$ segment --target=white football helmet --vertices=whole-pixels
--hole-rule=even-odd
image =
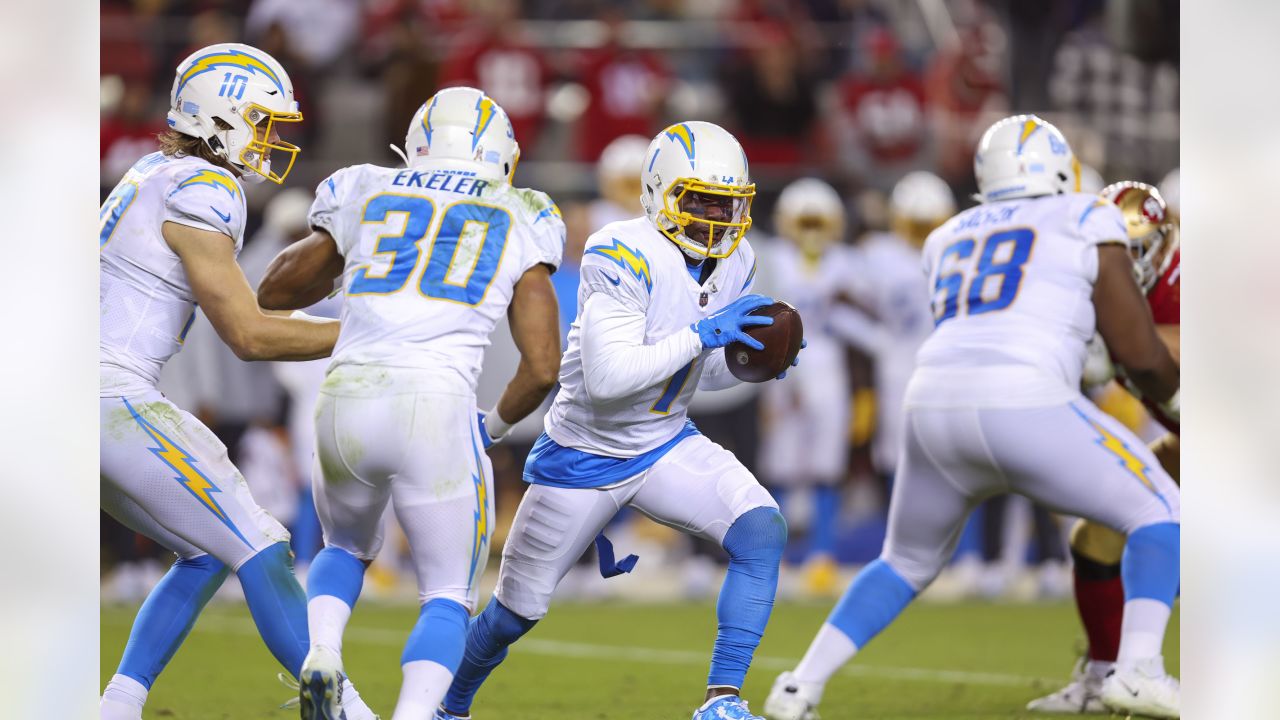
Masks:
[[[186,58],[177,68],[167,120],[169,127],[180,133],[203,139],[214,154],[232,164],[247,183],[265,178],[281,184],[290,171],[299,151],[297,146],[280,140],[276,135],[274,123],[302,121],[291,81],[283,66],[267,53],[245,44],[223,43],[205,47]],[[285,165],[280,173],[272,169],[274,153],[276,166]],[[288,163],[281,163],[283,152]]]
[[[407,133],[405,151],[407,165],[414,167],[429,163],[433,166],[456,166],[462,169],[477,171],[481,177],[511,181],[521,154],[508,115],[495,101],[480,90],[468,87],[453,87],[441,90],[431,97],[415,114]]]
[[[730,256],[751,226],[750,208],[756,187],[750,181],[746,156],[740,144],[730,133],[714,124],[697,120],[672,125],[658,134],[648,146],[642,177],[643,191],[641,201],[647,216],[661,232],[693,259],[724,258]],[[711,210],[717,217],[707,219]]]
[[[1079,163],[1061,132],[1051,124],[1034,115],[1017,115],[1000,120],[987,129],[980,140],[974,159],[974,170],[979,190],[978,199],[985,202],[1080,191],[1080,176]]]
[[[929,234],[955,214],[956,209],[952,190],[940,177],[925,171],[914,171],[903,177],[895,186],[891,194],[889,206],[891,231],[917,247],[922,246]]]
[[[775,230],[779,235],[797,245],[806,255],[816,258],[829,246],[840,242],[843,237],[845,222],[845,207],[838,192],[829,184],[817,178],[808,177],[796,180],[787,185],[779,195],[774,213]]]
[[[597,163],[597,177],[601,195],[620,207],[637,210],[641,210],[640,201],[642,193],[641,174],[646,156],[649,140],[638,135],[623,135],[610,142],[603,151]]]

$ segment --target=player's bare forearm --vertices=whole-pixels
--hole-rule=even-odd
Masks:
[[[262,308],[276,310],[291,310],[305,308],[323,299],[333,291],[333,282],[343,271],[344,261],[332,237],[324,230],[315,230],[307,237],[285,248],[272,260],[258,288],[258,303]]]
[[[221,339],[243,360],[304,360],[329,356],[337,340],[339,323],[331,320],[317,321],[265,315],[258,306],[256,296],[235,259],[232,239],[226,235],[169,222],[162,227],[165,240],[181,260],[195,299],[203,310]]]
[[[1132,276],[1132,262],[1126,247],[1120,244],[1105,244],[1098,247],[1099,270],[1093,294],[1098,330],[1116,362],[1124,368],[1129,379],[1145,397],[1159,403],[1169,400],[1179,388],[1179,367],[1157,332],[1148,306]]]
[[[497,405],[497,411],[501,419],[510,425],[518,422],[536,409],[555,385],[559,371],[561,353],[558,303],[550,278],[550,269],[544,265],[538,265],[525,272],[514,288],[512,301],[508,309],[508,316],[514,342],[522,356],[516,373],[504,391]]]

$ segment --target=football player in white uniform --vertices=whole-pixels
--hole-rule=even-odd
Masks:
[[[957,215],[928,236],[923,259],[933,293],[936,329],[921,348],[905,399],[905,444],[891,499],[888,534],[880,557],[861,572],[818,633],[800,665],[778,677],[764,710],[778,720],[812,718],[828,678],[895,618],[934,578],[954,551],[968,513],[985,498],[1008,491],[1022,494],[1059,512],[1091,519],[1128,535],[1122,566],[1125,596],[1123,628],[1116,668],[1103,684],[1102,700],[1115,710],[1158,717],[1179,717],[1179,685],[1164,669],[1160,650],[1179,581],[1180,502],[1178,488],[1144,444],[1079,393],[1087,343],[1096,328],[1142,394],[1178,416],[1179,368],[1159,338],[1133,274],[1124,222],[1115,204],[1079,191],[1075,158],[1059,130],[1035,116],[1021,115],[998,121],[982,137],[974,161],[982,204]]]
[[[643,170],[645,216],[609,224],[587,239],[576,318],[562,363],[561,388],[545,420],[545,429],[524,466],[528,487],[506,542],[495,596],[468,630],[466,654],[437,718],[466,718],[477,690],[515,642],[545,616],[554,587],[620,508],[628,505],[660,523],[720,543],[731,559],[717,608],[719,626],[705,699],[694,718],[753,718],[738,693],[772,608],[787,527],[772,498],[732,454],[702,436],[685,415],[695,390],[723,388],[738,382],[728,371],[722,347],[737,339],[759,347],[743,330],[773,320],[746,314],[772,300],[751,293],[756,257],[745,239],[754,189],[741,146],[727,131],[707,122],[683,122],[663,130],[649,145]],[[629,571],[634,555],[615,565],[608,541],[596,540],[605,574]]]
[[[230,571],[237,573],[255,623],[273,655],[296,677],[308,647],[305,598],[292,570],[287,531],[253,501],[242,476],[230,462],[224,445],[193,416],[172,404],[155,388],[162,366],[179,350],[200,306],[222,339],[244,360],[303,360],[329,355],[339,334],[337,322],[264,315],[235,258],[242,246],[246,210],[242,182],[285,179],[299,149],[278,139],[276,123],[301,121],[285,69],[266,53],[242,44],[219,44],[196,51],[177,67],[162,150],[138,160],[100,208],[101,329],[100,348],[101,501],[108,514],[178,554],[178,560],[140,608],[119,668],[102,695],[101,718],[138,720],[150,687],[192,627],[199,612]],[[349,718],[373,717],[354,692],[349,692]]]
[[[560,355],[557,302],[549,277],[561,262],[566,232],[557,207],[546,194],[510,185],[520,153],[507,113],[479,89],[459,87],[439,91],[420,108],[409,126],[405,148],[407,169],[362,165],[341,169],[319,184],[310,216],[313,234],[284,250],[273,262],[259,288],[259,302],[272,309],[304,308],[327,294],[340,275],[345,289],[341,333],[316,406],[317,455],[312,484],[326,543],[308,574],[308,613],[312,643],[301,676],[302,717],[329,720],[339,713],[342,635],[361,590],[364,571],[383,545],[382,514],[389,500],[408,539],[418,580],[420,615],[402,653],[403,684],[393,720],[425,720],[434,714],[462,657],[466,629],[487,559],[494,514],[491,462],[482,450],[501,439],[513,425],[537,408],[556,381]],[[505,312],[522,360],[495,409],[477,414],[475,388],[490,333]]]
[[[809,528],[805,578],[810,592],[831,596],[838,588],[834,553],[840,500],[837,485],[844,479],[848,461],[849,391],[844,342],[832,332],[830,318],[837,296],[843,291],[849,276],[849,250],[843,243],[846,210],[837,190],[818,178],[802,178],[787,185],[779,195],[775,209],[776,241],[761,246],[759,280],[763,292],[784,298],[797,308],[806,325],[806,371],[787,383],[771,383],[764,388],[761,473],[784,508],[791,490],[812,489],[813,509]]]

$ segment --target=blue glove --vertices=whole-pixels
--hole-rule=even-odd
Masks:
[[[721,348],[737,340],[756,350],[763,350],[763,344],[747,335],[743,330],[755,326],[767,326],[773,324],[773,318],[758,316],[749,316],[750,311],[773,304],[774,299],[756,294],[751,294],[739,298],[726,307],[691,326],[699,336],[704,349]]]
[[[490,435],[486,426],[486,414],[481,411],[477,411],[477,423],[481,439],[484,449],[489,449],[498,441]]]
[[[787,371],[785,370],[774,379],[780,380],[784,379],[787,375]],[[798,366],[799,352],[793,360],[791,364],[792,367]],[[807,340],[802,338],[801,349],[802,351],[807,345]]]

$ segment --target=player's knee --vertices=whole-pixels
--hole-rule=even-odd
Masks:
[[[527,618],[509,608],[496,596],[473,621],[474,626],[473,632],[487,644],[496,644],[504,647],[513,643],[525,634],[538,622],[538,618]]]
[[[919,592],[933,582],[945,565],[947,559],[939,552],[931,552],[924,554],[916,554],[908,553],[887,543],[878,559],[890,569],[914,591]]]
[[[1070,545],[1073,557],[1078,561],[1083,558],[1084,560],[1100,566],[1114,566],[1120,563],[1126,541],[1126,535],[1092,521],[1080,520],[1072,529],[1070,537]]]
[[[787,523],[776,506],[757,507],[742,514],[736,519],[725,534],[722,545],[731,558],[737,560],[756,560],[764,562],[772,562],[775,566],[780,562],[787,538]]]

